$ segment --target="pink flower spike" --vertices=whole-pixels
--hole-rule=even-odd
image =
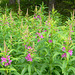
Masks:
[[[65,49],[65,47],[63,47],[62,51],[66,50]]]
[[[32,59],[30,53],[28,53],[27,57],[24,58],[28,60],[26,61],[32,61]]]
[[[52,43],[52,40],[47,41],[50,43]]]
[[[40,38],[43,38],[43,35],[41,35]]]
[[[67,51],[69,52],[70,56],[72,56],[73,52],[72,50]]]
[[[37,42],[41,41],[39,40],[39,38]]]
[[[11,64],[12,60],[10,60],[10,55],[7,56],[6,54],[6,58],[2,57],[1,60],[2,60],[1,63],[2,65],[7,66]],[[4,64],[3,65],[3,63],[4,63]]]
[[[63,53],[61,57],[64,58],[62,57],[67,57],[65,52],[64,55]]]

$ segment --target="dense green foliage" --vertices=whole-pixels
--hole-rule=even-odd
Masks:
[[[66,16],[70,16],[70,14],[73,10],[74,8],[75,10],[75,0],[56,0],[56,5],[55,5],[57,10],[62,14],[64,14]]]
[[[70,14],[73,10],[74,8],[75,10],[75,0],[54,0],[54,5],[56,10],[59,10],[57,11],[66,16],[70,16],[68,17],[72,16]],[[36,5],[39,6],[43,1],[44,3],[48,8],[49,7],[49,1],[52,1],[50,0],[22,0],[20,1],[21,9],[23,12],[23,16],[26,12],[27,7],[29,10],[29,14],[32,15],[33,14],[33,10],[34,10]],[[18,8],[17,0],[16,0],[16,4],[12,4],[12,5],[9,4],[9,0],[0,0],[0,6],[2,7],[2,11],[5,9],[6,5],[7,4],[9,8],[9,11],[12,7],[13,11],[17,12]],[[48,9],[47,7],[46,11],[48,11]],[[1,7],[0,9],[1,11]]]
[[[34,12],[34,15],[30,16],[28,14],[28,9],[25,16],[23,15],[19,5],[18,13],[17,11],[15,12],[11,10],[7,7],[5,8],[4,13],[1,9],[0,14],[0,59],[0,74],[3,75],[75,75],[75,22],[74,15],[73,15],[69,18],[63,24],[62,17],[56,10],[52,9],[52,12],[49,12],[48,16],[44,14],[46,14],[44,4],[42,3],[41,7],[38,7],[38,9],[36,5]],[[30,56],[29,54],[30,52]]]

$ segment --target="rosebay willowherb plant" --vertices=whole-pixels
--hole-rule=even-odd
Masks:
[[[75,22],[74,18],[68,19],[69,20],[65,23],[62,23],[60,16],[62,15],[58,15],[57,11],[56,11],[53,9],[50,15],[50,11],[48,16],[44,15],[44,10],[45,8],[43,3],[40,8],[41,9],[37,9],[37,6],[36,6],[34,15],[33,16],[29,16],[28,13],[28,8],[27,10],[26,17],[22,16],[22,11],[20,11],[20,5],[19,8],[18,14],[16,14],[12,11],[8,12],[9,15],[6,13],[1,16],[0,17],[0,55],[1,59],[0,66],[0,73],[6,75],[74,75],[75,73],[75,53],[75,25],[74,27]],[[62,25],[62,24],[66,24],[67,25]],[[4,43],[4,47],[3,45]],[[4,53],[3,51],[4,49]]]

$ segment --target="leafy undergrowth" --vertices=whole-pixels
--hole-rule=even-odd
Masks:
[[[28,12],[24,18],[24,15],[23,17],[19,7],[18,14],[14,13],[15,12],[10,11],[10,13],[5,12],[5,14],[1,14],[0,19],[0,59],[0,73],[6,75],[74,75],[75,73],[75,38],[75,28],[74,23],[75,25],[75,21],[71,16],[71,19],[67,19],[69,20],[65,23],[63,23],[65,25],[61,25],[62,23],[61,19],[59,14],[53,9],[50,15],[50,13],[49,12],[49,16],[45,16],[43,10],[44,12],[44,9],[43,4],[38,11],[36,6],[35,10],[35,14],[32,16],[28,16]]]

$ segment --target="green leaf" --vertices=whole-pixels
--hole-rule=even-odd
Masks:
[[[11,50],[10,50],[7,56],[12,52],[17,50],[13,49]]]
[[[69,53],[68,52],[66,53],[67,57],[67,64],[69,61]]]
[[[41,75],[41,72],[37,69],[34,67],[36,72],[37,72],[38,75]]]
[[[55,53],[52,58],[54,60],[57,55],[61,55],[61,53],[59,52],[55,52]]]
[[[55,75],[60,75],[60,74],[57,70],[53,70],[54,73],[55,71]]]
[[[56,62],[58,63],[54,63],[53,66],[53,67],[57,66],[61,68],[62,70],[62,66],[61,62]]]
[[[8,69],[4,68],[0,68],[0,70],[17,70],[13,68]]]
[[[0,68],[0,70],[7,70],[4,68]]]
[[[74,55],[72,59],[70,59],[69,63],[73,63],[71,62],[75,61],[75,57]]]
[[[0,53],[0,56],[4,55],[2,54],[4,53]]]
[[[41,73],[44,71],[47,65],[48,64],[44,63],[41,68]]]
[[[24,75],[27,69],[25,68],[28,66],[25,66],[22,71],[21,74],[22,75]]]
[[[28,67],[28,71],[29,75],[31,75],[31,65],[29,63]]]
[[[68,70],[69,73],[71,70],[72,70],[74,74],[75,75],[75,67],[70,66]]]

